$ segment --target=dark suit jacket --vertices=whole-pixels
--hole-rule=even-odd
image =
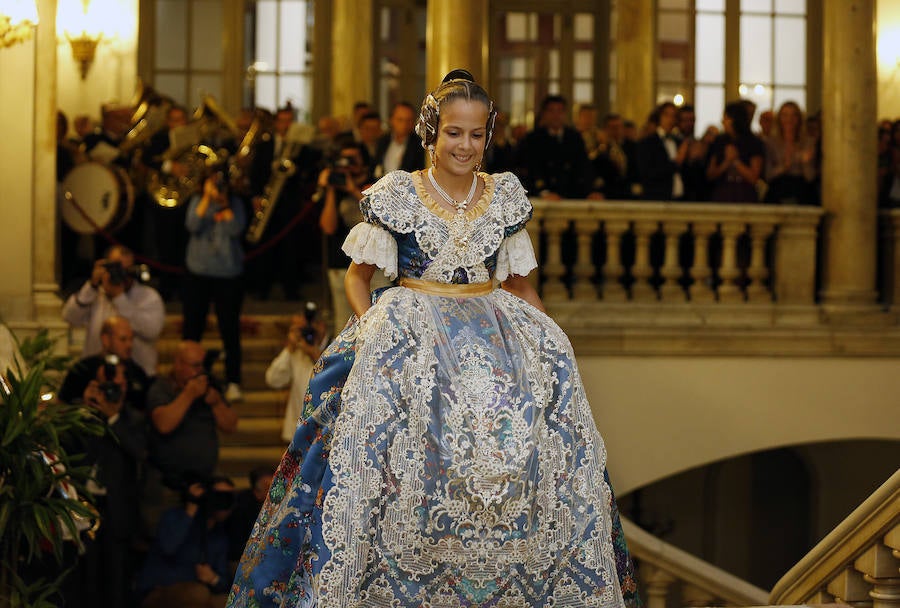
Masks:
[[[420,139],[414,132],[407,138],[406,147],[401,162],[400,169],[409,172],[425,168],[425,161],[424,150]],[[387,133],[379,139],[376,150],[376,156],[374,166],[383,168],[384,158],[391,141],[391,134]]]
[[[637,160],[639,177],[643,190],[643,198],[647,200],[672,200],[672,190],[673,176],[680,168],[670,159],[663,140],[656,132],[640,140],[637,146]],[[676,141],[676,145],[681,143]]]
[[[544,128],[538,128],[528,133],[519,143],[515,151],[515,171],[526,189],[533,195],[538,196],[543,189],[551,191],[565,198],[584,198],[591,192],[594,179],[593,170],[585,148],[583,139],[578,131],[570,127],[564,127],[561,141],[552,135]]]

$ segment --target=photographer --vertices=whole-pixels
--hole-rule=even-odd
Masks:
[[[293,315],[286,339],[284,348],[268,367],[265,376],[267,384],[272,388],[280,389],[290,385],[291,387],[283,419],[282,435],[283,441],[290,442],[303,411],[303,403],[313,365],[318,359],[327,343],[328,336],[324,321],[318,313],[314,303],[309,302],[303,314]]]
[[[124,608],[129,605],[129,583],[132,579],[133,556],[131,549],[138,523],[139,475],[145,456],[146,440],[144,420],[129,400],[127,370],[123,363],[104,362],[101,358],[96,364],[92,378],[79,396],[82,402],[107,424],[108,432],[100,438],[72,438],[68,453],[83,455],[82,465],[93,467],[93,480],[86,486],[92,495],[99,515],[100,525],[95,537],[85,539],[85,551],[72,577],[71,583],[85,605]]]
[[[172,508],[163,514],[159,531],[138,578],[137,589],[143,608],[199,607],[220,608],[225,605],[226,595],[231,583],[227,564],[228,540],[224,524],[228,518],[234,503],[234,484],[227,477],[214,477],[210,481],[190,483],[184,494],[182,506]]]
[[[344,292],[344,277],[349,264],[349,259],[341,248],[351,229],[363,219],[358,202],[363,198],[362,190],[367,186],[366,182],[369,171],[364,162],[364,152],[360,143],[346,142],[342,144],[334,167],[324,169],[319,176],[318,183],[320,192],[324,193],[323,207],[319,220],[320,229],[327,238],[327,265],[335,334],[341,329],[352,314]],[[377,274],[373,279],[372,288],[388,285],[386,279],[379,282],[379,278],[383,279],[383,274]]]
[[[146,392],[149,387],[149,379],[143,369],[132,360],[134,333],[128,320],[116,314],[106,319],[101,325],[100,338],[102,349],[101,353],[83,358],[73,365],[66,375],[58,393],[59,400],[68,403],[74,403],[81,399],[89,383],[95,379],[96,371],[104,362],[120,363],[124,366],[127,385],[126,392],[127,402],[139,411],[144,411]]]
[[[227,402],[216,382],[211,378],[205,349],[198,342],[184,341],[177,346],[171,375],[158,378],[150,388],[147,397],[147,415],[150,421],[149,450],[149,464],[147,468],[143,504],[144,522],[148,532],[154,531],[162,510],[177,504],[187,479],[201,477],[209,478],[216,471],[219,453],[218,431],[229,434],[237,430],[238,414]]]
[[[62,309],[62,318],[73,326],[87,326],[82,356],[96,355],[102,352],[102,345],[100,336],[102,323],[111,316],[118,315],[128,320],[134,333],[133,358],[150,377],[155,376],[158,358],[155,343],[162,330],[165,319],[165,309],[162,299],[156,290],[135,280],[136,275],[140,272],[135,266],[134,254],[125,246],[115,245],[109,249],[104,257],[96,261],[90,278],[79,291],[69,297]]]
[[[243,297],[241,281],[244,259],[241,237],[246,225],[246,212],[239,199],[230,193],[224,173],[217,170],[205,180],[202,195],[195,195],[190,201],[185,222],[189,235],[186,258],[187,274],[183,289],[184,304],[183,308],[184,320],[182,338],[200,342],[204,331],[210,303],[214,304],[219,331],[224,345],[227,387],[224,394],[230,402],[242,399],[240,387],[242,358],[239,321]]]

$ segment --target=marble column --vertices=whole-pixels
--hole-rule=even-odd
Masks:
[[[656,17],[654,0],[630,0],[627,2],[617,1],[617,25],[615,42],[617,62],[616,77],[616,98],[613,103],[613,110],[639,125],[643,124],[655,104],[654,89],[655,72],[654,51],[656,47],[654,37]]]
[[[330,114],[337,116],[350,116],[354,102],[375,100],[375,93],[372,79],[375,42],[375,25],[377,18],[373,0],[332,0],[331,90]]]
[[[824,2],[824,57],[822,113],[822,202],[826,213],[824,225],[825,247],[825,262],[822,300],[826,310],[834,314],[861,312],[874,309],[877,297],[875,288],[876,248],[877,239],[876,146],[874,132],[876,121],[876,68],[874,30],[875,0],[852,0],[845,2]]]
[[[426,88],[430,90],[436,87],[451,69],[462,68],[471,72],[479,83],[487,87],[488,61],[488,3],[480,0],[430,0],[428,4],[427,21],[427,40]]]
[[[36,54],[35,75],[33,173],[33,204],[32,247],[33,254],[32,287],[33,319],[42,324],[59,323],[61,302],[57,294],[58,286],[56,278],[58,221],[56,191],[56,127],[57,105],[57,50],[56,27],[57,0],[39,0],[37,4],[40,22],[36,32]]]

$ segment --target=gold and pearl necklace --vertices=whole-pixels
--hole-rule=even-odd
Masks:
[[[431,184],[442,199],[456,210],[457,215],[463,215],[466,211],[474,196],[477,186],[477,173],[473,173],[473,180],[468,194],[465,199],[458,201],[454,199],[440,186],[434,177],[433,172],[433,166],[428,169],[428,177]]]

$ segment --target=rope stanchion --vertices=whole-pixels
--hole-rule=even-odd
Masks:
[[[245,260],[250,260],[261,255],[276,245],[287,236],[292,229],[309,214],[317,202],[310,200],[273,237],[263,242],[245,255]],[[70,203],[83,219],[103,238],[112,245],[121,245],[123,244],[95,222],[78,203],[74,196],[68,190],[64,196],[65,200]],[[134,251],[135,260],[160,272],[172,274],[183,274],[187,271],[184,267],[169,265]]]

